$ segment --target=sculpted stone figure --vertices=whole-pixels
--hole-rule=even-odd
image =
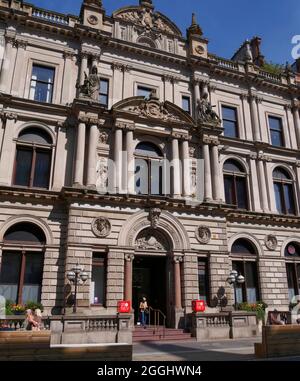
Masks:
[[[211,104],[208,100],[208,94],[207,93],[203,94],[202,98],[197,100],[197,119],[201,121],[204,121],[214,123],[220,123],[221,121],[219,117],[215,111],[213,109],[214,105],[213,107]]]
[[[98,75],[98,70],[96,66],[93,66],[91,73],[89,76],[85,73],[85,79],[83,85],[79,86],[80,92],[80,96],[87,97],[99,102],[100,81],[100,77]]]

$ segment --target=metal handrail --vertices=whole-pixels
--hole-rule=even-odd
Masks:
[[[164,318],[163,319],[163,337],[165,337],[166,320],[166,316],[161,310],[152,308],[151,306],[148,307],[149,311],[149,320],[148,324],[150,328],[151,322],[151,310],[154,314],[154,328],[153,333],[154,335],[157,331],[158,332],[160,325],[160,317]]]

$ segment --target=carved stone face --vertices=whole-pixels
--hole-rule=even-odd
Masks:
[[[103,217],[99,217],[94,220],[92,224],[92,230],[95,235],[99,237],[105,237],[109,235],[111,230],[111,225],[108,219],[107,219]]]

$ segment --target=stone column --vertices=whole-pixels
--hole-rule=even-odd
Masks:
[[[251,94],[249,98],[250,106],[251,118],[253,130],[254,141],[261,141],[260,133],[259,128],[258,110],[257,107],[257,97],[252,95]]]
[[[212,199],[212,188],[211,173],[210,154],[209,146],[208,141],[204,141],[203,148],[204,168],[204,201],[211,201]]]
[[[116,193],[120,192],[122,188],[122,149],[123,133],[122,129],[117,127],[116,125],[115,132],[115,137],[114,154],[115,174],[115,189]]]
[[[15,124],[17,123],[18,115],[10,112],[6,112],[2,117],[3,123],[4,123],[4,127],[1,150],[0,163],[0,185],[11,185],[12,177],[14,162],[14,158],[16,147],[16,143],[14,139]]]
[[[1,79],[0,84],[1,82],[1,90],[5,93],[10,93],[13,76],[15,65],[16,58],[17,54],[16,42],[14,37],[6,37],[6,43],[4,61],[2,66]]]
[[[113,100],[112,101],[114,105],[116,103],[123,99],[123,78],[124,74],[123,71],[123,67],[121,64],[117,63],[113,63],[112,65],[113,73],[112,96]]]
[[[68,50],[64,51],[64,67],[63,80],[63,84],[61,90],[61,103],[64,104],[68,103],[72,99],[72,94],[74,94],[74,85],[72,76],[73,70],[73,64],[72,66],[73,61],[74,53]]]
[[[132,303],[132,284],[133,266],[134,254],[125,254],[125,269],[124,288],[124,300],[129,301]]]
[[[299,112],[299,108],[300,107],[296,106],[295,102],[297,102],[297,100],[294,101],[294,105],[292,108],[293,117],[294,121],[295,130],[297,141],[298,148],[300,148],[300,125]]]
[[[96,66],[98,69],[98,66],[100,55],[93,55],[92,58],[92,67]]]
[[[83,85],[85,77],[85,73],[88,74],[87,72],[88,66],[88,54],[86,53],[81,53],[81,57],[80,74],[80,85]]]
[[[195,80],[193,81],[194,91],[194,116],[196,119],[197,115],[197,101],[200,100],[200,90],[199,81]]]
[[[80,122],[78,125],[77,132],[77,145],[76,149],[75,166],[74,185],[77,185],[82,186],[83,184],[84,162],[85,150],[86,125],[84,122]]]
[[[212,164],[213,184],[213,197],[215,201],[222,201],[222,194],[221,190],[222,184],[222,179],[220,171],[219,157],[219,153],[218,146],[219,142],[218,141],[214,141],[212,147]]]
[[[87,186],[92,187],[96,187],[96,176],[97,154],[97,148],[99,136],[99,132],[97,124],[92,124],[90,127],[89,140],[88,153],[87,174]]]
[[[180,180],[181,179],[180,172],[179,150],[179,147],[178,138],[174,136],[172,138],[172,171],[173,177],[172,175],[173,189],[173,196],[177,197],[181,195],[181,191]]]
[[[263,212],[267,212],[269,210],[268,205],[268,201],[266,185],[266,177],[264,168],[263,155],[261,152],[258,156],[258,165],[259,181],[260,185],[259,190],[260,188],[261,206]]]
[[[168,101],[173,103],[173,97],[174,99],[173,93],[172,78],[173,77],[169,75],[165,75],[163,76],[164,88],[164,101]]]
[[[176,255],[175,257],[174,255],[174,281],[175,301],[175,307],[178,311],[178,309],[182,309],[182,303],[181,284],[181,274],[180,263],[183,262],[183,257],[181,256]]]
[[[26,78],[25,72],[23,71],[26,54],[27,41],[18,40],[17,43],[17,51],[16,62],[15,66],[16,68],[14,72],[14,76],[12,79],[12,86],[11,93],[14,97],[15,96],[23,97],[24,95],[25,78]]]
[[[182,156],[181,154],[182,160],[182,171],[183,175],[182,178],[183,196],[188,198],[191,194],[191,160],[189,154],[189,145],[188,138],[184,138],[184,139],[181,144]]]
[[[128,125],[126,129],[126,143],[127,163],[127,190],[128,194],[134,194],[135,192],[134,177],[134,159],[133,138],[133,134],[134,126],[132,125],[133,126]]]

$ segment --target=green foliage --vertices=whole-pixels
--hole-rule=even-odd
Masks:
[[[25,306],[26,310],[29,309],[33,310],[40,309],[42,313],[44,309],[44,308],[42,304],[41,303],[32,301],[28,301]]]
[[[285,69],[285,67],[284,65],[276,64],[272,62],[265,62],[262,68],[264,70],[272,74],[278,75],[283,73]]]
[[[268,306],[265,302],[261,301],[259,301],[255,303],[248,303],[246,302],[238,304],[237,309],[240,310],[250,312],[256,312],[256,313],[258,320],[264,320],[265,316],[265,311]]]

